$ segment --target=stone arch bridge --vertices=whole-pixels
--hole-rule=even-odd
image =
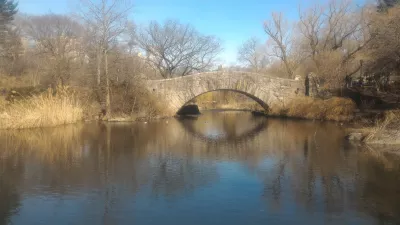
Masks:
[[[266,110],[282,105],[297,96],[305,96],[305,88],[304,81],[300,79],[299,80],[279,78],[262,74],[244,72],[218,71],[216,72],[209,72],[201,73],[175,78],[159,80],[147,80],[145,85],[148,90],[153,93],[160,102],[165,102],[171,112],[176,113],[187,103],[196,97],[207,92],[222,90],[227,90],[241,93],[251,98],[261,105]]]

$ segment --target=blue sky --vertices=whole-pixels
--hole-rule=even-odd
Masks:
[[[221,56],[225,64],[231,64],[235,62],[237,49],[240,44],[251,36],[255,36],[264,41],[268,38],[263,32],[262,23],[269,18],[272,12],[283,12],[290,19],[295,20],[297,16],[298,6],[306,7],[316,2],[321,2],[326,0],[229,0],[133,0],[134,8],[131,17],[137,24],[145,24],[152,20],[163,21],[167,19],[177,19],[184,23],[189,23],[196,27],[196,29],[205,34],[214,35],[221,39],[223,43],[224,51]],[[19,10],[24,13],[41,14],[50,12],[55,13],[72,13],[77,6],[78,0],[19,0]],[[357,2],[361,2],[365,0],[357,0]]]

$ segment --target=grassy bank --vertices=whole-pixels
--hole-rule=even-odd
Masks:
[[[149,93],[140,83],[132,84],[113,84],[111,87],[111,111],[106,118],[100,113],[102,110],[101,99],[96,91],[91,88],[83,87],[59,87],[55,90],[51,89],[46,89],[41,86],[27,86],[15,85],[15,88],[9,86],[0,89],[0,125],[0,129],[17,129],[41,127],[48,127],[74,123],[81,121],[103,120],[110,121],[129,121],[148,120],[165,117],[172,116],[172,112],[167,111],[165,105]]]
[[[44,127],[55,126],[65,124],[75,123],[83,119],[83,107],[76,97],[75,93],[67,88],[58,88],[55,92],[51,89],[44,93],[11,103],[2,103],[0,114],[0,129],[16,129],[40,127]]]
[[[345,98],[334,97],[326,100],[313,98],[309,97],[298,97],[287,103],[280,106],[272,108],[267,114],[271,116],[287,117],[305,119],[337,121],[349,121],[353,119],[355,114],[356,108],[356,104],[352,100]]]

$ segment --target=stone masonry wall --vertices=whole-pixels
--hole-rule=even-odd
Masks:
[[[266,109],[275,107],[284,104],[297,96],[305,96],[304,80],[298,80],[284,79],[260,74],[241,72],[235,72],[219,71],[217,72],[210,72],[163,80],[148,80],[146,84],[149,91],[155,94],[158,100],[166,102],[171,111],[177,112],[181,107],[194,98],[206,92],[221,90],[229,90],[238,92],[244,94],[253,99]]]

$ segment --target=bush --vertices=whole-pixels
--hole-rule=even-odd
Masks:
[[[117,84],[112,84],[111,91],[111,105],[112,117],[120,117],[125,118],[130,117],[132,121],[140,118],[151,119],[161,117],[171,116],[176,113],[167,111],[168,107],[161,102],[151,93],[145,88],[141,80],[137,79],[134,83],[125,82]]]
[[[58,88],[55,92],[50,88],[46,93],[39,95],[30,97],[13,103],[6,106],[0,114],[0,128],[5,129],[15,129],[39,127],[46,127],[72,123],[82,120],[83,114],[83,110],[81,104],[78,102],[74,92],[65,87],[63,88]]]
[[[270,112],[270,115],[275,115],[298,118],[309,119],[325,120],[340,121],[350,121],[354,116],[356,105],[352,100],[344,98],[335,97],[325,100],[308,97],[299,97],[294,99],[283,107],[278,107],[274,109]]]

